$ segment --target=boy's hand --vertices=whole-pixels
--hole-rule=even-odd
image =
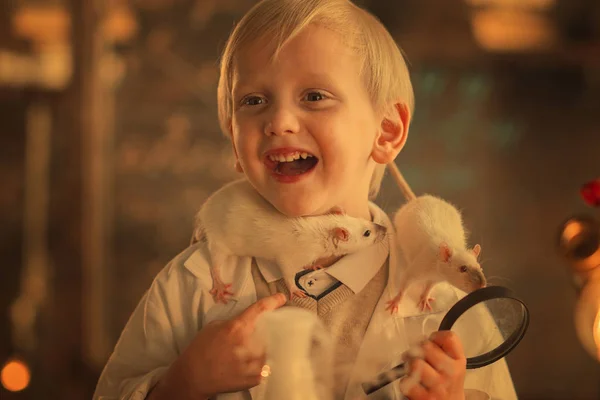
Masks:
[[[461,342],[456,334],[451,331],[439,331],[434,333],[422,344],[423,358],[417,358],[409,361],[410,373],[400,384],[403,392],[410,400],[427,400],[431,399],[442,400],[464,400],[464,381],[466,370],[466,360]]]
[[[259,384],[261,380],[261,371],[265,361],[264,351],[257,353],[250,342],[257,318],[264,312],[276,309],[287,303],[284,294],[277,294],[262,299],[253,304],[233,320],[209,323],[201,330],[172,366],[152,392],[148,399],[160,399],[164,398],[191,399],[197,400],[206,399],[219,393],[234,392],[251,388]]]

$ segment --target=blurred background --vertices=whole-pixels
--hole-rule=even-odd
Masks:
[[[2,0],[0,7],[0,257],[0,366],[7,366],[1,376],[0,399],[90,399],[99,375],[128,317],[158,271],[189,244],[194,213],[209,193],[235,177],[229,144],[219,132],[216,107],[217,59],[231,27],[256,0]],[[508,360],[520,399],[600,399],[600,365],[580,347],[572,319],[577,294],[555,247],[558,226],[569,216],[582,212],[600,216],[580,199],[579,187],[600,174],[600,1],[590,0],[365,0],[357,2],[378,16],[401,45],[409,61],[416,94],[416,110],[406,147],[396,161],[416,193],[435,193],[461,206],[474,243],[482,243],[483,267],[491,282],[512,288],[525,300],[531,311],[530,331]],[[377,202],[390,214],[404,202],[399,190],[388,176]],[[26,362],[29,374],[10,363],[15,357]]]

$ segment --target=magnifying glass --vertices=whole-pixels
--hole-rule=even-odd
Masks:
[[[438,331],[453,330],[461,340],[467,358],[466,369],[472,369],[479,368],[493,363],[504,357],[514,349],[524,336],[529,324],[529,312],[523,301],[516,296],[510,289],[500,286],[490,286],[473,291],[464,297],[448,310],[439,326]],[[373,380],[362,384],[364,392],[368,395],[404,376],[408,372],[404,362],[380,374]]]

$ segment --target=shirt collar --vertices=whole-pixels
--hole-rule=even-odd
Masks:
[[[390,242],[391,235],[387,235],[386,239],[359,251],[345,256],[329,267],[323,270],[327,273],[348,287],[355,293],[360,292],[375,275],[379,270],[389,254]],[[282,276],[276,262],[260,258],[256,258],[257,265],[261,273],[267,282],[272,282],[281,279]],[[393,229],[392,225],[388,216],[378,206],[369,201],[369,208],[373,222],[386,226],[388,230]]]

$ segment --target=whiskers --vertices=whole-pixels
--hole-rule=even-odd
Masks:
[[[514,282],[514,281],[508,278],[496,275],[493,276],[487,277],[486,278],[488,287],[489,286],[497,286],[495,285],[502,286],[509,286],[515,283]]]
[[[387,229],[383,235],[381,235],[381,239],[378,240],[380,241],[384,241],[388,240],[389,241],[391,237],[392,237],[394,233],[392,230],[388,229]]]
[[[508,286],[513,285],[514,281],[506,277],[498,275],[494,275],[488,276],[486,275],[487,286],[493,286],[497,285]],[[489,263],[494,260],[491,258],[483,258],[479,263],[485,275],[485,264]]]
[[[381,253],[388,252],[390,251],[389,246],[395,246],[394,245],[393,234],[389,229],[374,243],[374,244],[378,253],[381,252]],[[385,245],[383,244],[388,244],[390,245]]]

